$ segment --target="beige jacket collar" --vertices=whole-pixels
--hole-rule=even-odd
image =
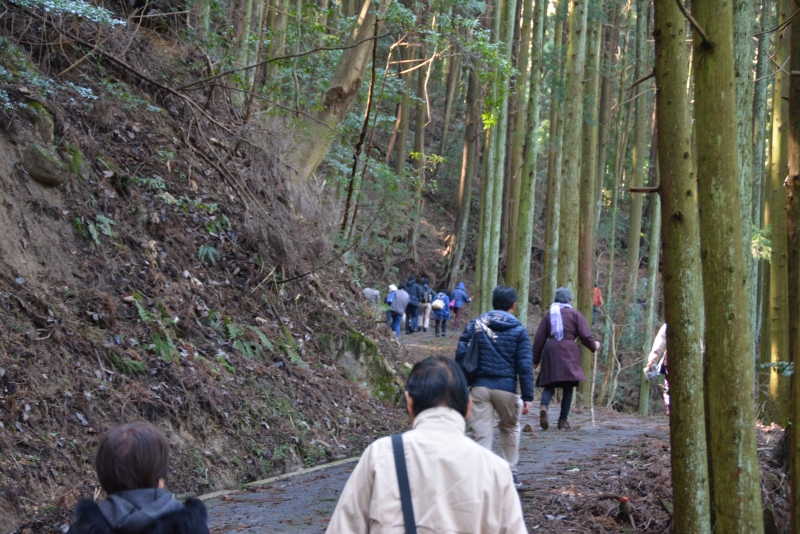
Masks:
[[[415,430],[444,432],[457,434],[461,435],[465,435],[466,422],[464,418],[460,413],[453,409],[448,407],[435,407],[424,410],[415,417],[412,427]]]

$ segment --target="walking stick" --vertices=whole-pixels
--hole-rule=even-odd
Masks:
[[[597,377],[597,350],[592,353],[592,358],[594,361],[592,364],[592,391],[589,397],[589,404],[592,408],[592,426],[596,426],[594,423],[594,382]]]

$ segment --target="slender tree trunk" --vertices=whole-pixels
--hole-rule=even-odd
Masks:
[[[790,361],[788,250],[787,229],[787,191],[784,182],[788,174],[788,146],[790,78],[785,67],[775,74],[774,81],[771,166],[769,178],[769,214],[767,223],[771,229],[770,280],[769,298],[771,355],[770,360],[772,364]],[[779,373],[777,367],[770,369],[769,397],[765,410],[767,419],[786,427],[790,416],[790,378]],[[791,28],[787,27],[777,41],[780,45],[775,58],[776,65],[788,65],[790,50]],[[779,0],[778,5],[778,22],[783,24],[791,14],[792,0]]]
[[[426,176],[425,133],[427,123],[426,108],[427,81],[433,64],[429,64],[427,69],[418,68],[416,95],[414,145],[415,159],[414,164],[416,179],[414,202],[414,210],[410,240],[410,251],[412,255],[412,260],[415,265],[419,263],[417,251],[417,244],[419,233],[419,221],[422,216],[423,202],[422,192],[424,188]],[[419,24],[424,28],[427,24],[429,11],[427,7],[423,7],[419,19]],[[427,61],[428,50],[426,42],[423,38],[420,43],[420,58]]]
[[[703,311],[700,244],[699,240],[697,186],[694,173],[692,131],[686,87],[688,76],[686,53],[686,22],[674,0],[654,0],[655,12],[656,79],[657,85],[658,159],[663,210],[663,276],[670,386],[670,431],[674,509],[673,526],[675,534],[710,534],[711,528],[702,360]]]
[[[443,121],[442,136],[440,142],[438,154],[444,155],[447,138],[448,134],[453,103],[457,87],[460,81],[461,69],[461,55],[457,54],[449,58],[448,65],[448,74],[446,84],[446,97]]]
[[[546,0],[536,0],[532,15],[533,25],[531,32],[531,62],[527,116],[525,123],[527,130],[525,141],[525,156],[520,178],[519,217],[516,223],[517,228],[515,250],[518,257],[513,265],[514,277],[508,277],[512,286],[518,288],[518,297],[517,316],[523,324],[527,325],[530,279],[530,265],[535,209],[536,172],[538,167],[538,132],[540,124],[540,102],[542,87],[543,56],[542,51],[546,20]]]
[[[558,285],[569,288],[575,295],[578,283],[578,255],[579,227],[575,223],[575,214],[580,218],[580,164],[583,116],[583,83],[586,55],[587,0],[573,0],[570,4],[567,60],[566,67],[566,93],[564,109],[564,157],[561,193],[561,212],[571,217],[560,217],[558,260]]]
[[[288,26],[288,13],[287,15],[288,0],[274,0],[270,14],[270,42],[267,52],[268,57],[279,57],[284,55],[286,35]],[[275,61],[266,65],[265,74],[267,80],[271,79],[274,75],[278,66]]]
[[[526,252],[516,250],[517,239],[516,232],[523,229],[519,227],[519,219],[522,188],[522,180],[523,150],[529,131],[526,127],[527,115],[524,111],[530,104],[530,100],[527,95],[529,87],[528,80],[529,75],[530,49],[532,34],[532,22],[533,0],[522,0],[522,15],[517,64],[518,74],[516,78],[515,111],[511,127],[511,141],[510,170],[509,175],[511,179],[510,206],[508,233],[508,241],[507,270],[519,263],[517,256]],[[506,273],[507,281],[516,279],[516,273]]]
[[[697,139],[699,197],[701,213],[702,265],[707,327],[708,398],[713,492],[717,532],[736,532],[758,534],[763,532],[759,468],[756,447],[753,401],[754,370],[751,355],[750,327],[744,281],[746,276],[744,264],[736,137],[719,133],[736,131],[736,113],[733,41],[733,5],[712,0],[694,0],[692,7],[698,25],[705,30],[711,42],[706,42],[697,30],[693,32],[693,53],[695,60],[695,120]]]
[[[635,303],[635,295],[638,281],[643,195],[632,192],[630,204],[626,268],[625,299],[630,303]],[[644,171],[647,155],[645,154],[647,141],[647,99],[645,95],[641,95],[635,102],[634,140],[632,165],[633,169],[631,186],[636,189],[644,186]],[[637,11],[635,44],[636,48],[636,63],[634,80],[642,79],[648,69],[647,53],[647,31],[648,21],[646,0],[636,0]],[[634,94],[643,90],[644,83],[634,87]]]
[[[582,153],[580,185],[579,250],[578,257],[578,310],[591,321],[593,296],[595,253],[594,224],[596,174],[597,170],[597,152],[599,131],[598,124],[598,100],[600,57],[600,49],[602,33],[602,8],[603,0],[590,0],[589,11],[594,15],[588,19],[587,36],[587,57],[585,71],[584,109],[583,114],[585,120],[582,129]],[[592,352],[585,347],[581,347],[583,372],[587,378],[592,376]],[[588,379],[578,385],[579,399],[588,405],[592,382]]]
[[[407,144],[410,122],[411,94],[411,88],[413,72],[407,72],[401,75],[404,83],[404,89],[400,106],[400,120],[398,128],[397,145],[397,151],[395,167],[395,171],[398,176],[403,176],[405,173],[405,169],[407,153]],[[409,47],[401,47],[400,52],[401,61],[400,66],[401,71],[410,69],[410,63],[402,62],[413,59],[414,54],[410,51]]]
[[[546,211],[545,224],[545,243],[542,288],[541,300],[544,307],[553,300],[557,282],[558,260],[558,242],[560,222],[560,196],[563,138],[563,60],[564,56],[563,43],[563,28],[567,13],[568,0],[557,0],[554,34],[554,41],[556,49],[556,64],[553,71],[551,85],[550,120]]]
[[[643,353],[648,354],[652,346],[656,330],[657,280],[659,261],[661,220],[661,209],[660,196],[656,193],[651,199],[652,207],[648,253],[647,299],[645,319]],[[645,375],[641,372],[638,411],[639,415],[646,416],[650,414],[650,384]],[[658,168],[655,176],[659,175]]]
[[[320,0],[317,7],[319,24],[323,27],[327,28],[328,24],[328,11],[330,7],[330,0]]]
[[[459,280],[463,253],[467,239],[469,217],[478,146],[480,135],[480,121],[481,107],[479,102],[480,92],[480,83],[475,72],[470,70],[467,93],[465,128],[465,134],[459,195],[459,202],[449,280],[449,287],[455,287]]]

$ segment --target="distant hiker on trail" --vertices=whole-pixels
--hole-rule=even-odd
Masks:
[[[495,533],[518,534],[527,533],[519,497],[513,485],[511,472],[504,461],[465,436],[465,418],[469,417],[472,404],[464,374],[452,359],[434,355],[414,365],[407,381],[405,397],[412,429],[402,434],[377,439],[364,452],[344,488],[326,532],[332,534],[399,533],[412,531],[406,525],[405,517],[412,518],[418,533]]]
[[[525,415],[530,411],[534,391],[531,347],[529,334],[520,321],[511,314],[517,304],[517,293],[512,287],[498,286],[493,291],[492,305],[494,309],[469,323],[459,340],[455,361],[464,367],[472,353],[470,344],[478,350],[476,366],[469,377],[471,398],[473,402],[472,416],[468,419],[476,442],[492,451],[496,411],[499,417],[497,425],[500,431],[500,453],[515,473],[519,457],[520,428],[519,424],[520,412]],[[519,381],[521,396],[517,394]]]
[[[409,295],[405,288],[405,284],[400,284],[399,288],[395,291],[391,305],[392,313],[392,329],[395,333],[397,338],[399,337],[402,319],[408,305],[409,299]]]
[[[427,332],[429,328],[432,309],[431,305],[436,296],[436,294],[430,289],[428,279],[423,277],[421,280],[421,298],[419,307],[422,318],[422,328],[423,332]]]
[[[79,502],[75,511],[75,521],[68,530],[67,534],[142,534],[159,533],[182,534],[208,534],[207,511],[201,500],[190,498],[182,505],[164,486],[169,464],[169,443],[161,430],[148,422],[137,421],[114,428],[101,440],[95,460],[95,469],[100,485],[107,495],[105,500],[97,502],[87,498]]]
[[[591,329],[582,314],[572,308],[572,294],[567,288],[561,287],[555,291],[555,301],[543,318],[535,336],[533,347],[533,361],[535,368],[541,366],[536,383],[537,387],[543,387],[540,411],[540,425],[545,430],[549,427],[548,414],[548,407],[556,388],[563,388],[563,394],[558,422],[558,429],[568,430],[570,426],[568,420],[574,389],[580,381],[586,380],[582,367],[582,358],[580,348],[576,342],[577,338],[591,351],[599,350],[601,344],[593,339]]]
[[[648,357],[647,368],[652,372],[656,371],[660,374],[665,374],[663,398],[667,416],[670,412],[670,407],[669,384],[667,378],[668,374],[667,361],[667,352],[666,339],[667,325],[665,322],[659,330],[653,343],[650,353]]]
[[[592,324],[594,324],[597,314],[601,306],[603,306],[604,302],[601,291],[595,283],[593,291],[593,303],[592,320]]]
[[[391,329],[393,329],[393,319],[392,304],[394,297],[395,293],[398,288],[393,284],[389,286],[389,291],[386,298],[383,303],[389,307],[386,311],[387,319],[387,326]]]
[[[363,295],[372,303],[376,306],[380,306],[380,292],[376,289],[377,283],[373,282],[362,291]]]
[[[459,322],[461,310],[465,303],[470,303],[471,299],[468,297],[464,283],[460,282],[450,295],[451,307],[453,308],[455,316],[454,323],[454,328],[459,328]]]
[[[450,300],[446,293],[440,291],[432,302],[433,316],[435,323],[435,334],[438,338],[440,334],[440,326],[442,338],[446,335],[446,324],[450,317]]]
[[[422,287],[417,284],[414,275],[410,275],[405,285],[405,289],[409,296],[409,299],[406,311],[406,333],[411,334],[418,331],[419,310],[419,306],[422,295]]]

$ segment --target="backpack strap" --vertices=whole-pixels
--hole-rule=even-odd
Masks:
[[[416,534],[417,531],[415,522],[407,469],[405,458],[403,441],[401,434],[394,434],[391,436],[395,465],[399,486],[405,529],[406,534]]]

